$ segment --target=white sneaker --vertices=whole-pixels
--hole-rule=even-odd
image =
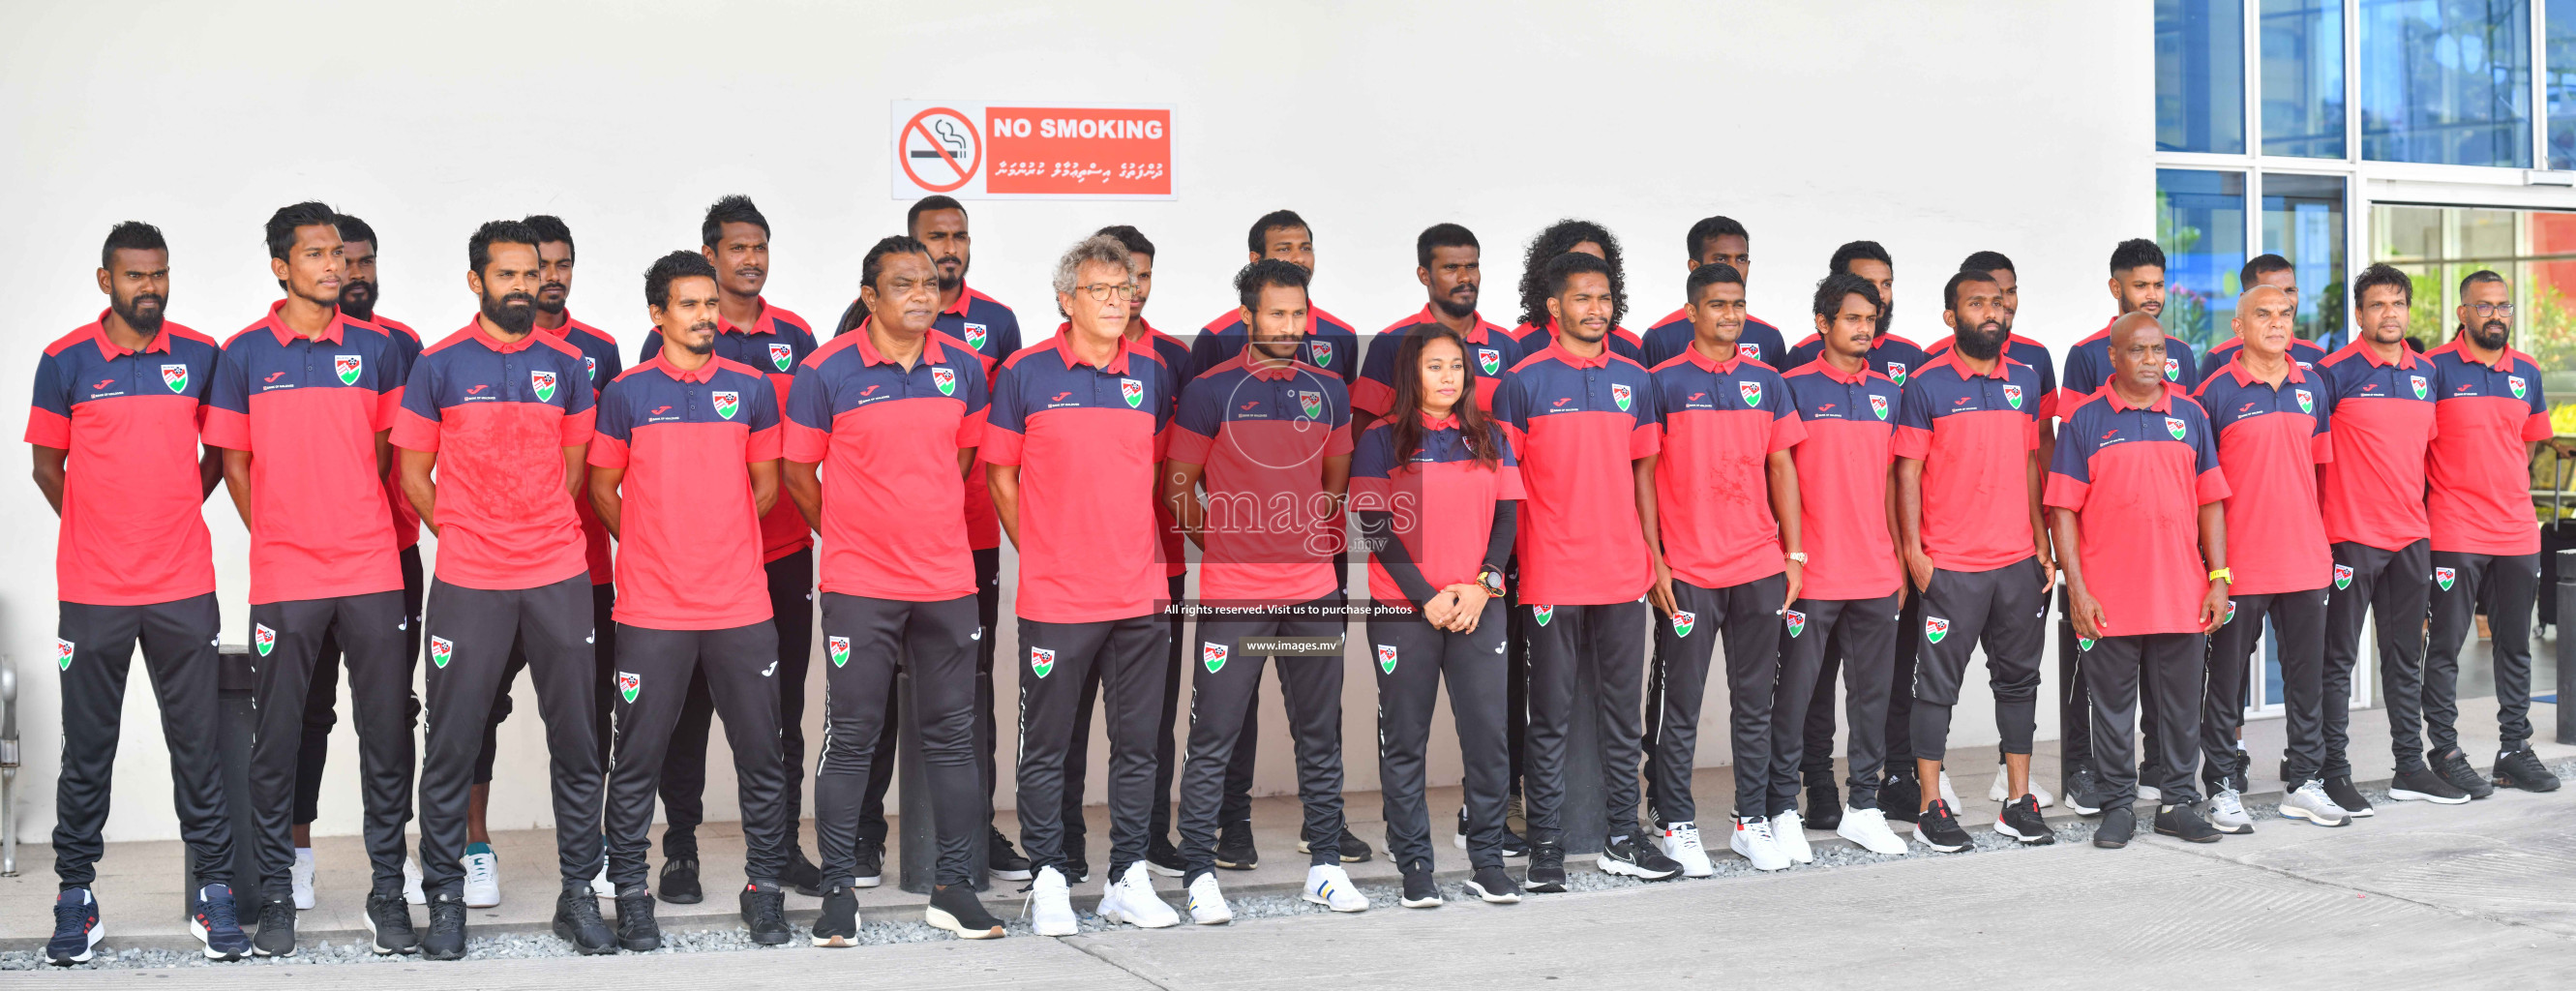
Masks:
[[[1073,936],[1079,931],[1078,921],[1070,902],[1069,890],[1063,875],[1057,868],[1050,866],[1038,870],[1033,881],[1027,908],[1036,934],[1042,936]]]
[[[1304,901],[1322,905],[1335,912],[1363,912],[1371,906],[1369,900],[1357,890],[1343,867],[1333,864],[1311,866],[1301,896]]]
[[[404,896],[409,905],[427,905],[427,900],[423,891],[423,875],[417,863],[413,858],[406,856],[404,866]]]
[[[1938,789],[1942,800],[1949,802],[1954,815],[1961,806],[1952,785],[1949,774],[1944,770],[1938,774]]]
[[[1907,851],[1906,845],[1887,825],[1884,810],[1846,807],[1835,834],[1874,853],[1885,855],[1904,855]]]
[[[498,860],[496,852],[468,853],[461,862],[463,873],[462,897],[468,908],[485,908],[497,906],[501,903],[501,892],[498,880]]]
[[[1770,819],[1769,824],[1776,844],[1787,858],[1796,863],[1812,863],[1814,859],[1812,849],[1806,837],[1802,819],[1796,810],[1792,809]]]
[[[290,873],[293,903],[298,910],[311,910],[315,905],[315,891],[314,886],[315,860],[312,848],[300,847],[295,849],[295,857]]]
[[[1189,885],[1186,894],[1186,901],[1193,923],[1200,925],[1218,925],[1230,922],[1233,918],[1230,908],[1223,898],[1217,878],[1212,872],[1202,875]]]
[[[2325,793],[2320,782],[2309,779],[2285,796],[2279,806],[2279,812],[2284,818],[2308,820],[2316,825],[2330,827],[2347,825],[2351,816]]]
[[[1999,763],[1988,793],[1989,800],[2001,804],[2007,804],[2019,796],[2009,794],[2007,766]],[[2029,782],[2029,790],[2040,808],[2048,808],[2054,804],[2053,798],[2034,774]]]
[[[590,886],[595,896],[606,898],[614,898],[616,894],[616,885],[606,877],[605,858],[599,871],[590,880]]]
[[[1730,841],[1730,848],[1751,863],[1757,870],[1776,871],[1790,866],[1790,861],[1777,843],[1768,820],[1755,817],[1738,817]]]
[[[2161,789],[2155,786],[2140,784],[2136,790],[2136,798],[2139,803],[2161,803]]]
[[[1153,889],[1150,875],[1143,862],[1131,863],[1121,876],[1106,881],[1097,912],[1104,922],[1113,924],[1122,922],[1142,928],[1164,928],[1178,924],[1178,912],[1160,899]]]
[[[1688,877],[1710,877],[1713,873],[1713,867],[1703,846],[1699,832],[1694,822],[1682,822],[1667,825],[1657,838],[1658,845],[1665,855],[1683,866],[1683,874]]]

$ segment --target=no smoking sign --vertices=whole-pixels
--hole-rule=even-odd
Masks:
[[[982,156],[978,125],[957,110],[934,106],[913,114],[899,133],[898,158],[904,177],[922,190],[937,193],[953,192],[966,186],[977,176]]]
[[[976,199],[1174,199],[1171,106],[1005,105],[952,101],[892,101],[889,120],[894,166],[889,172],[892,198],[905,201],[936,193]]]

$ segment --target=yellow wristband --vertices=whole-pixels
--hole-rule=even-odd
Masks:
[[[2222,580],[2232,582],[2232,570],[2228,568],[2220,568],[2208,572],[2208,579],[2214,581]]]

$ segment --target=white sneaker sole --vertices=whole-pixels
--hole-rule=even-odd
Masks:
[[[1491,904],[1517,904],[1521,899],[1521,894],[1514,892],[1492,893],[1473,880],[1464,881],[1464,888],[1482,901]]]
[[[2026,844],[2035,843],[2050,836],[2046,832],[2036,835],[2025,834],[2015,829],[2000,817],[1994,823],[1995,832]]]
[[[1144,862],[1151,873],[1166,877],[1181,877],[1186,876],[1187,871],[1183,868],[1166,867],[1149,859]]]
[[[1327,898],[1311,891],[1303,891],[1300,898],[1307,902],[1325,907],[1332,911],[1339,913],[1356,913],[1366,911],[1370,906],[1365,901],[1355,906],[1336,906]]]
[[[381,956],[388,956],[396,954],[397,950],[383,946],[378,938],[378,928],[373,918],[362,911],[361,920],[369,936],[368,948],[375,954]],[[416,941],[414,949],[417,953],[418,946]]]
[[[190,924],[190,932],[203,946],[202,953],[205,959],[219,961],[232,961],[241,959],[242,954],[225,954],[211,947],[208,931],[203,924],[192,917]],[[92,936],[98,935],[94,928]]]
[[[465,897],[465,903],[467,907],[476,909],[496,907],[501,904],[501,896],[497,889],[487,893],[475,893],[469,888]],[[477,894],[488,894],[488,898],[477,898]]]
[[[1167,928],[1178,924],[1177,916],[1167,920],[1140,920],[1126,913],[1105,909],[1099,913],[1105,924],[1124,924],[1146,929]]]
[[[1598,858],[1596,867],[1605,874],[1633,877],[1649,881],[1657,881],[1669,879],[1680,873],[1679,871],[1652,871],[1632,862],[1618,859],[1605,854]]]
[[[1749,854],[1742,850],[1731,848],[1731,852],[1745,861],[1747,865],[1759,871],[1772,872],[1787,869],[1791,864],[1784,859],[1780,864],[1767,866],[1754,858]]]
[[[960,938],[976,940],[1002,938],[1008,933],[1005,927],[986,929],[967,929],[953,914],[931,905],[925,912],[925,922],[932,927],[953,933]]]
[[[2351,819],[2349,815],[2340,818],[2326,819],[2304,808],[2284,805],[2279,808],[2279,813],[2284,819],[2303,820],[2322,827],[2341,827],[2349,824]]]
[[[1399,903],[1402,907],[1412,909],[1425,909],[1441,907],[1445,902],[1445,898],[1436,894],[1432,898],[1419,900],[1407,897],[1399,897]]]
[[[1943,845],[1930,840],[1925,834],[1918,831],[1914,835],[1913,842],[1935,852],[1952,853],[1966,849],[1973,844]]]
[[[1838,830],[1835,835],[1872,853],[1884,856],[1902,856],[1908,852],[1904,840],[1895,838],[1891,832],[1886,839],[1892,840],[1895,850],[1886,849],[1860,836]]]
[[[2469,803],[2472,799],[2467,794],[2454,797],[2442,796],[2391,787],[2390,798],[2399,801],[2425,801],[2442,805],[2461,805]]]
[[[2212,819],[2209,824],[2220,833],[2224,835],[2249,835],[2255,832],[2254,827],[2250,820],[2239,823],[2225,823]]]
[[[829,936],[823,936],[817,935],[810,938],[811,945],[820,948],[848,948],[857,945],[852,938],[837,935]]]
[[[1079,922],[1049,923],[1033,923],[1033,931],[1039,936],[1062,937],[1070,937],[1079,933]]]
[[[1030,881],[1033,877],[1033,871],[1028,869],[1012,870],[1000,870],[996,869],[987,871],[993,879],[1009,881]]]
[[[878,875],[855,876],[851,879],[852,887],[857,888],[875,888],[882,885],[882,874]]]
[[[95,958],[95,948],[107,934],[103,919],[91,927],[87,935],[87,943],[79,954],[66,959],[48,957],[48,962],[58,964],[76,964],[89,962]],[[203,938],[202,930],[198,930],[200,940]],[[192,922],[192,929],[196,928]]]

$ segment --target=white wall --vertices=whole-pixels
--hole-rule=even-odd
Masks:
[[[112,222],[156,222],[173,243],[172,318],[220,338],[250,322],[273,296],[259,226],[277,205],[315,197],[367,218],[381,234],[386,313],[439,336],[468,318],[461,241],[481,220],[550,211],[569,220],[582,247],[574,312],[635,342],[643,319],[637,276],[654,255],[691,246],[702,207],[727,192],[752,194],[774,223],[772,301],[826,323],[854,292],[857,254],[899,225],[905,204],[886,198],[886,101],[901,98],[1175,104],[1176,202],[975,204],[975,286],[1019,307],[1034,336],[1055,323],[1044,297],[1046,266],[1075,236],[1114,221],[1141,225],[1162,247],[1152,319],[1183,332],[1225,307],[1249,219],[1284,205],[1310,218],[1320,243],[1318,302],[1368,332],[1420,307],[1411,239],[1434,221],[1466,222],[1488,245],[1486,315],[1508,325],[1521,246],[1541,225],[1568,214],[1603,221],[1626,241],[1635,328],[1678,306],[1682,232],[1695,217],[1726,212],[1754,231],[1754,311],[1800,337],[1807,293],[1836,243],[1875,238],[1898,259],[1901,333],[1938,335],[1938,281],[1970,250],[2001,249],[2020,263],[2023,333],[2066,345],[2105,320],[2103,260],[2116,240],[2152,233],[2150,24],[2145,4],[1853,0],[1845,3],[1042,4],[452,3],[331,10],[300,4],[18,4],[0,48],[0,104],[12,151],[0,160],[7,219],[0,283],[18,319],[0,358],[0,429],[21,437],[26,383],[41,345],[96,314],[95,247]],[[51,824],[59,739],[54,675],[43,670],[54,622],[53,519],[32,484],[0,485],[12,536],[0,548],[0,647],[19,665],[26,766],[21,828],[39,840]],[[162,744],[147,692],[130,690],[109,839],[174,838]],[[209,504],[230,641],[243,638],[246,536],[223,499]],[[1354,661],[1346,720],[1351,788],[1375,788],[1372,686]],[[548,817],[540,770],[505,767],[493,825],[528,826]],[[321,831],[356,831],[354,759],[335,759]],[[1983,679],[1972,675],[1953,740],[1992,742]],[[1292,791],[1290,758],[1273,717],[1263,748],[1262,789]],[[519,755],[543,745],[526,687],[504,740]],[[711,816],[732,816],[728,775],[710,787]],[[1705,735],[1704,759],[1724,760],[1723,729]],[[335,753],[355,753],[346,718]]]

